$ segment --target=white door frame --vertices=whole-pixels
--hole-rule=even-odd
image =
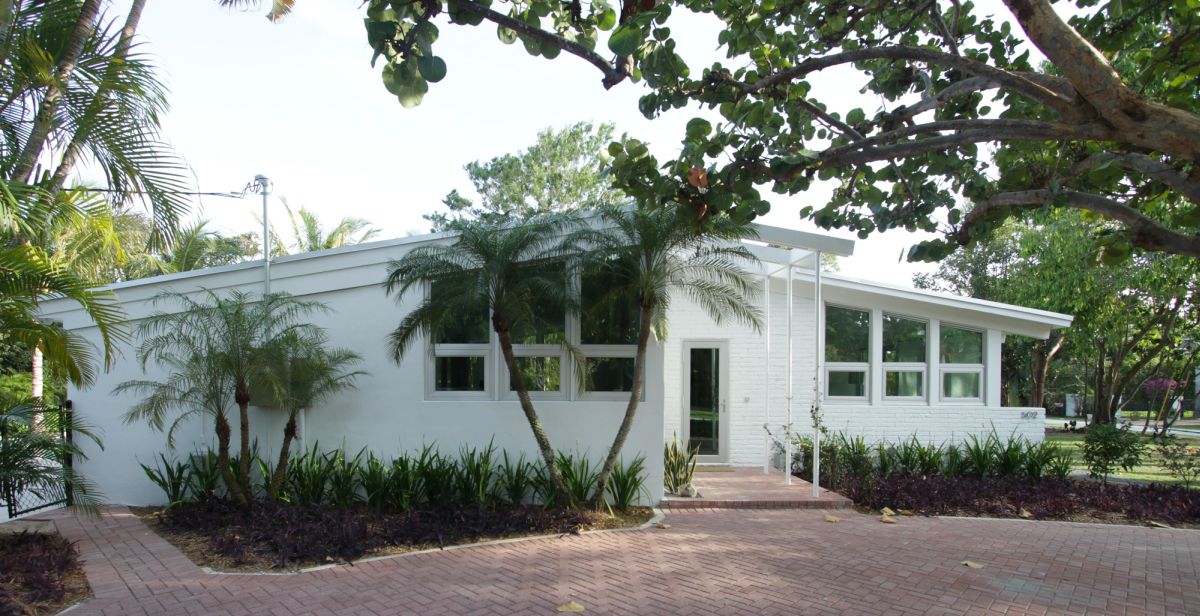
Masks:
[[[711,463],[720,464],[727,463],[729,459],[729,434],[730,430],[729,397],[729,339],[688,339],[682,341],[682,353],[681,432],[685,446],[690,440],[690,420],[691,398],[690,384],[691,366],[690,359],[692,349],[703,348],[717,348],[719,365],[718,386],[719,395],[718,406],[719,410],[718,421],[718,455],[699,455],[697,459],[701,463]]]

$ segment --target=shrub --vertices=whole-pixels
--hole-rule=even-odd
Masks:
[[[598,481],[600,468],[592,463],[586,455],[577,455],[558,452],[556,458],[560,473],[568,496],[571,500],[570,506],[576,506],[587,502],[593,494]],[[543,494],[544,499],[552,490],[545,490]],[[548,476],[544,485],[549,486]]]
[[[1163,461],[1163,465],[1173,477],[1182,482],[1185,487],[1190,487],[1200,476],[1200,450],[1189,446],[1184,442],[1172,435],[1168,435],[1159,442],[1157,447]]]
[[[186,499],[190,481],[189,474],[189,466],[182,462],[167,458],[164,454],[160,453],[158,463],[153,467],[139,463],[147,477],[163,491],[166,497],[168,508],[182,502]]]
[[[669,494],[678,494],[686,486],[692,483],[698,456],[698,446],[694,448],[681,448],[676,435],[673,436],[672,440],[664,446],[664,486]]]
[[[369,507],[376,511],[383,511],[393,505],[394,501],[392,475],[392,466],[382,461],[372,451],[365,462],[358,470],[358,482],[363,492],[364,500]]]
[[[0,536],[0,561],[3,565],[3,577],[0,581],[0,591],[4,588],[6,582],[17,582],[18,586],[7,601],[0,595],[0,608],[19,606],[21,602],[60,601],[66,593],[66,580],[69,573],[77,567],[77,559],[74,545],[57,536],[23,532]]]
[[[486,449],[479,450],[472,448],[461,447],[457,467],[456,481],[458,493],[464,504],[482,509],[491,507],[494,503],[493,481],[495,474],[495,468],[493,462],[495,447],[490,442]]]
[[[1108,476],[1117,469],[1129,470],[1139,463],[1146,447],[1139,435],[1127,427],[1118,427],[1112,424],[1093,424],[1087,429],[1082,450],[1083,459],[1092,477],[1101,479],[1106,485]]]
[[[979,478],[985,477],[992,474],[996,467],[996,455],[1000,447],[998,439],[993,434],[981,440],[977,435],[970,435],[969,439],[961,445],[964,456],[964,474]]]
[[[1023,438],[1010,436],[1003,442],[993,438],[995,444],[993,450],[994,459],[993,472],[999,476],[1019,476],[1027,471],[1028,450],[1027,446],[1028,442]]]
[[[514,461],[505,450],[502,454],[502,461],[497,472],[497,489],[502,497],[511,505],[521,505],[525,500],[534,484],[535,478],[533,465],[526,461],[524,452]]]
[[[329,479],[333,472],[334,460],[328,455],[321,453],[318,449],[318,443],[314,442],[312,447],[292,460],[287,468],[283,500],[300,505],[321,503],[325,501]]]
[[[639,496],[646,493],[644,468],[645,458],[640,455],[627,465],[621,461],[614,466],[607,489],[611,507],[619,511],[627,511],[636,503]]]
[[[339,507],[350,507],[361,501],[359,493],[359,468],[365,451],[365,447],[352,458],[347,458],[344,451],[338,450],[326,454],[330,459],[330,471],[328,475],[328,500],[330,504]]]
[[[189,457],[188,464],[188,488],[194,500],[209,500],[217,497],[222,481],[218,454],[210,449],[200,453],[196,453]]]

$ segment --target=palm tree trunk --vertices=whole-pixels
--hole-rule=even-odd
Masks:
[[[31,397],[40,402],[44,394],[44,355],[40,345],[35,345],[32,351],[31,364]]]
[[[251,452],[250,445],[250,423],[248,413],[249,400],[248,385],[243,381],[238,381],[236,385],[235,400],[238,406],[239,411],[240,453],[237,479],[240,483],[243,493],[245,504],[249,504],[251,497],[250,466],[251,462],[250,457]]]
[[[20,153],[10,179],[28,184],[39,157],[47,142],[54,125],[59,103],[66,90],[86,40],[96,24],[102,0],[84,0],[78,17],[67,42],[66,48],[56,68],[54,78],[47,87],[39,106],[29,137]]]
[[[230,455],[231,427],[226,417],[222,414],[217,416],[215,429],[218,440],[218,465],[231,497],[236,503],[243,505],[248,504],[241,486],[237,481],[230,467]]]
[[[567,491],[557,464],[556,455],[533,405],[524,379],[512,350],[512,345],[508,330],[496,327],[503,356],[522,409],[533,433],[555,491],[558,502],[574,506]]]
[[[652,307],[643,305],[641,309],[639,330],[632,387],[628,404],[621,424],[608,453],[598,479],[595,492],[590,503],[597,511],[603,508],[608,483],[623,446],[629,434],[644,391],[644,366],[651,329]]]
[[[102,81],[85,115],[94,117],[109,101],[108,87],[116,76],[118,65],[124,61],[127,56],[147,0],[133,0],[114,52],[113,59],[106,71],[106,79]],[[84,142],[88,136],[87,131],[81,128],[74,133],[53,176],[49,190],[52,196],[61,190],[68,175],[78,160]]]
[[[268,498],[272,501],[277,501],[279,492],[285,478],[290,452],[290,446],[297,433],[297,411],[292,411],[285,426],[283,439],[278,460],[269,483],[268,492]]]

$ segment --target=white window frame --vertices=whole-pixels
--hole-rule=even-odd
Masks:
[[[870,400],[871,379],[870,362],[860,362],[850,363],[841,363],[825,364],[825,396],[826,400],[833,403],[842,402],[861,402]],[[864,374],[864,392],[862,396],[848,396],[832,395],[829,390],[831,382],[830,374],[835,372],[855,372]]]
[[[882,366],[882,400],[890,402],[928,402],[930,393],[928,364],[930,359],[931,324],[929,319],[915,317],[898,313],[883,311],[881,316],[880,349],[880,358]],[[883,341],[886,337],[886,323],[887,317],[902,319],[923,323],[925,327],[926,343],[925,351],[926,357],[926,362],[890,362],[884,361]],[[921,374],[922,392],[916,396],[901,396],[889,395],[887,391],[887,380],[888,374],[894,372],[917,372]]]
[[[984,401],[986,372],[984,363],[970,364],[958,364],[941,362],[938,386],[938,395],[941,402],[948,404],[959,404],[982,405]],[[968,373],[979,374],[979,386],[978,395],[974,397],[950,397],[945,395],[945,375]],[[986,361],[987,355],[987,332],[977,328],[942,322],[939,331],[939,338],[943,330],[948,328],[961,330],[979,334],[980,338],[980,355],[982,360]],[[939,339],[939,355],[941,351],[941,343]]]
[[[868,359],[864,362],[830,362],[825,359],[822,363],[824,367],[824,399],[830,403],[849,402],[859,403],[870,400],[872,371],[870,362],[873,322],[871,309],[825,302],[823,308],[826,317],[822,322],[827,323],[827,312],[830,307],[846,310],[851,310],[868,314],[867,342]],[[833,372],[860,372],[864,374],[864,394],[860,396],[837,396],[830,393],[830,380],[829,375]],[[823,357],[827,350],[826,331],[822,327],[821,336],[821,352]]]
[[[427,353],[426,370],[426,400],[435,400],[484,401],[491,399],[491,394],[494,390],[493,376],[494,372],[490,367],[493,360],[490,343],[486,344],[455,344],[433,344],[431,353]],[[436,362],[439,357],[481,357],[484,362],[484,391],[444,391],[436,389]]]
[[[618,358],[636,359],[637,345],[585,345],[579,347],[583,362],[593,359]],[[590,391],[585,388],[585,384],[581,378],[576,380],[577,399],[588,401],[628,401],[630,397],[630,392],[614,391]],[[646,391],[644,373],[643,375],[643,389],[641,399],[644,402]],[[580,370],[584,369],[580,365]]]

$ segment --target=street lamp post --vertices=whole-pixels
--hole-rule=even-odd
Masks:
[[[263,245],[264,265],[264,296],[271,293],[271,281],[270,266],[271,262],[270,241],[270,231],[268,215],[268,207],[270,192],[272,185],[270,179],[261,174],[254,176],[252,184],[252,190],[261,194],[262,198]]]

